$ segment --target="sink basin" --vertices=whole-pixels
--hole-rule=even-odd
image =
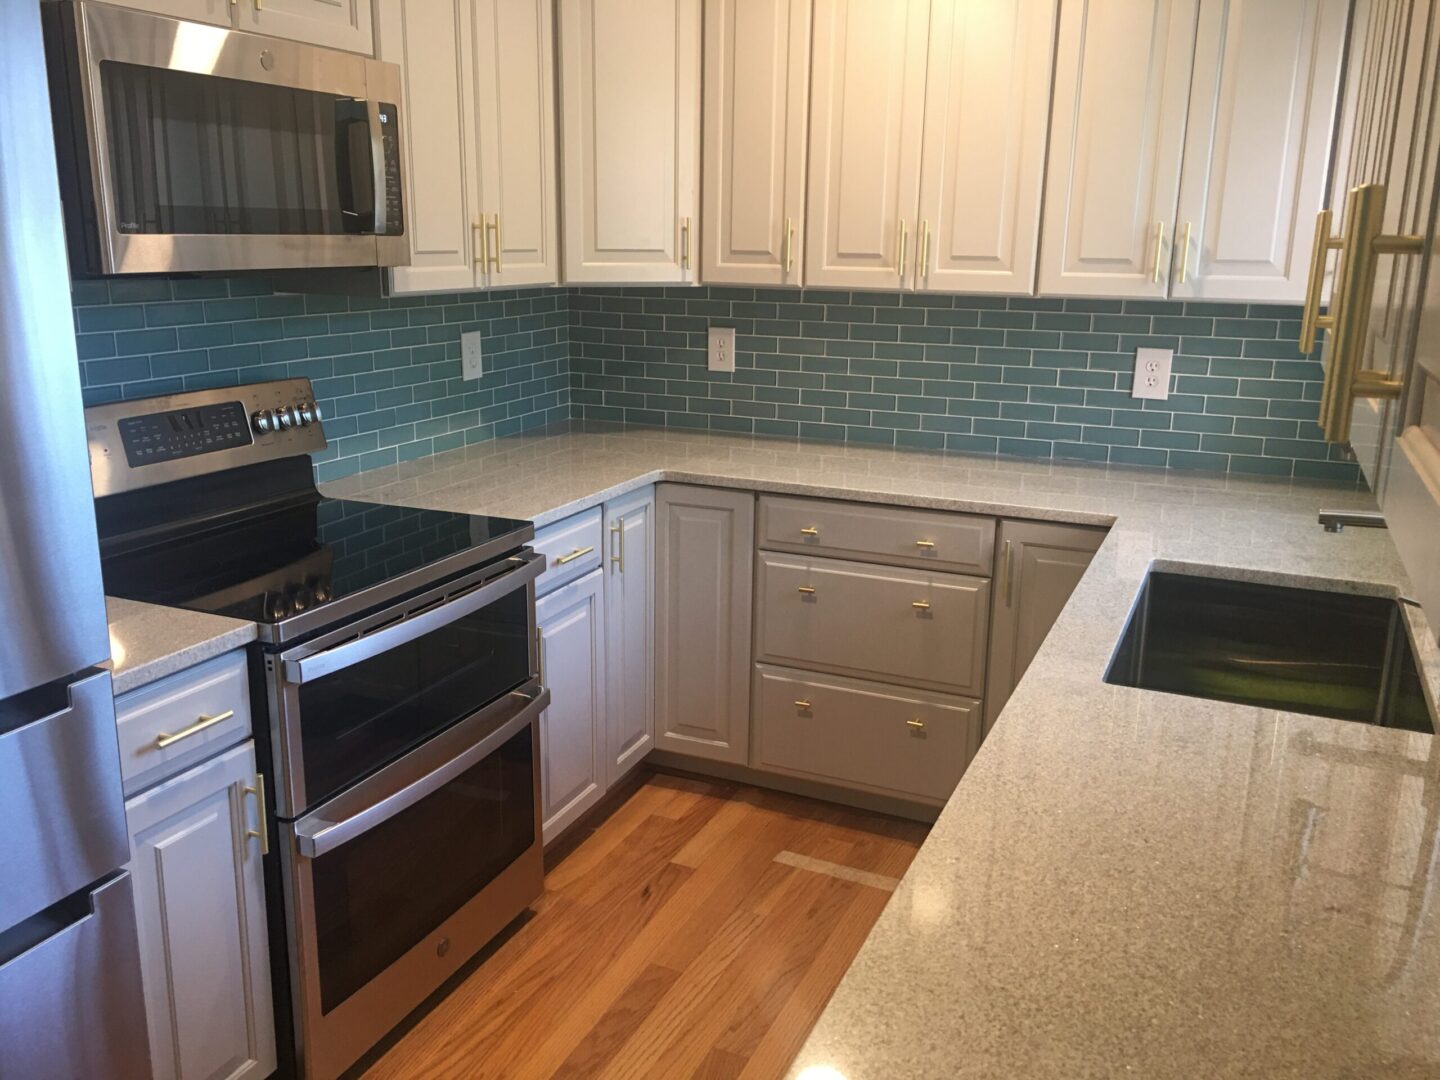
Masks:
[[[1147,578],[1105,677],[1109,683],[1424,732],[1434,732],[1399,602],[1376,597],[1152,571]]]

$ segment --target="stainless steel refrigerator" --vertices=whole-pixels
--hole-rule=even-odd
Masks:
[[[110,674],[101,667],[109,650],[43,51],[38,2],[0,1],[0,1079],[145,1078],[150,1072],[131,881],[127,871],[128,848]]]

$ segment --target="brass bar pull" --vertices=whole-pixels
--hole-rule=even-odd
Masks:
[[[916,601],[912,601],[912,608],[923,611],[928,611],[931,607],[930,601],[920,600]]]
[[[501,250],[502,244],[500,228],[500,216],[498,212],[493,216],[494,220],[486,225],[487,234],[493,230],[493,244],[488,244],[487,264],[498,274],[503,272]]]
[[[812,704],[810,700],[806,699],[796,699],[794,702],[794,706],[798,709],[809,711],[812,707]]]
[[[917,717],[906,720],[906,725],[913,729],[923,729],[925,725],[924,721]]]
[[[618,565],[619,572],[624,574],[624,519],[621,517],[611,524],[610,529],[612,536],[612,554],[610,558],[611,562]]]
[[[263,10],[263,0],[254,0],[254,5],[257,12]]]
[[[691,265],[691,220],[688,216],[681,220],[681,266],[683,270],[689,270]]]
[[[1161,280],[1161,263],[1164,241],[1164,221],[1159,219],[1156,223],[1156,238],[1152,279],[1154,283],[1159,284]]]
[[[920,224],[920,230],[915,273],[915,285],[918,287],[922,279],[928,276],[929,225],[927,220],[922,220]]]
[[[808,595],[812,595],[816,593],[816,589],[814,587],[806,585],[808,586],[801,586],[797,587],[797,593]]]
[[[247,839],[253,837],[260,841],[261,856],[268,856],[269,852],[268,829],[268,824],[265,793],[265,779],[263,774],[257,773],[254,786],[243,786],[243,794],[256,796],[257,807],[257,830],[245,829],[245,835]]]
[[[211,716],[200,716],[195,723],[175,733],[159,733],[154,744],[157,749],[163,749],[235,716],[233,709]]]
[[[818,537],[820,531],[815,527],[803,527],[799,530],[802,536],[813,537]]]
[[[916,546],[923,549],[935,549],[936,543],[932,540],[920,539],[915,541]]]
[[[478,253],[473,257],[473,262],[480,265],[483,273],[488,266],[488,229],[483,221],[472,222],[472,233],[478,230],[479,238],[477,249]]]
[[[905,268],[908,233],[907,224],[903,218],[898,221],[898,244],[897,273],[902,281],[905,275]]]
[[[1325,209],[1317,214],[1316,225],[1299,341],[1299,351],[1308,354],[1314,351],[1318,329],[1333,329],[1334,321],[1332,316],[1321,316],[1320,309],[1329,251],[1343,248],[1344,242],[1343,237],[1331,237],[1332,211]]]
[[[1178,283],[1182,285],[1186,283],[1192,231],[1192,222],[1186,221],[1185,228]]]
[[[581,548],[577,548],[565,555],[554,558],[554,564],[558,566],[567,564],[594,551],[594,545]]]
[[[784,272],[787,277],[792,272],[794,261],[794,248],[795,226],[792,218],[786,217],[785,222],[784,261]]]
[[[1013,568],[1013,541],[1006,539],[1003,546],[1002,570],[1000,590],[1005,604],[1009,605],[1011,601],[1011,583]]]

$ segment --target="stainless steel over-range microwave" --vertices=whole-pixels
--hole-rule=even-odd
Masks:
[[[59,160],[73,270],[90,275],[400,265],[408,262],[400,167],[399,68],[363,56],[81,0],[47,0],[43,6]]]

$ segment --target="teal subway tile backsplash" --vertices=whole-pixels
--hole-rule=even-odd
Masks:
[[[392,300],[274,294],[262,279],[120,278],[74,282],[73,298],[83,389],[86,404],[301,375],[311,379],[324,416],[329,447],[315,458],[317,479],[331,479],[570,418],[568,352],[569,314],[566,293],[556,289],[437,295]],[[460,334],[474,329],[483,334],[484,376],[472,382],[461,379]]]
[[[74,282],[77,339],[86,403],[281,377],[309,376],[323,407],[330,446],[317,460],[317,478],[330,479],[573,418],[891,446],[1359,482],[1359,468],[1343,450],[1324,443],[1317,427],[1320,363],[1297,352],[1299,308],[1284,305],[1030,298],[719,287],[550,288],[378,300],[274,293],[261,278],[145,278]],[[1164,402],[1134,400],[1129,393],[1134,350],[1141,345],[1175,349],[1171,397]],[[737,372],[712,374],[706,367],[707,330],[713,325],[737,329]],[[485,375],[475,383],[461,380],[459,334],[470,329],[484,334]]]
[[[1359,468],[1344,449],[1324,443],[1316,423],[1322,376],[1319,361],[1298,352],[1299,307],[1264,304],[989,297],[820,290],[667,287],[573,289],[569,293],[571,398],[575,418],[875,444],[1241,473],[1359,483]],[[1134,350],[1141,345],[1175,349],[1171,395],[1165,402],[1130,398]],[[706,370],[707,329],[712,325],[737,329],[736,371],[731,375]]]

